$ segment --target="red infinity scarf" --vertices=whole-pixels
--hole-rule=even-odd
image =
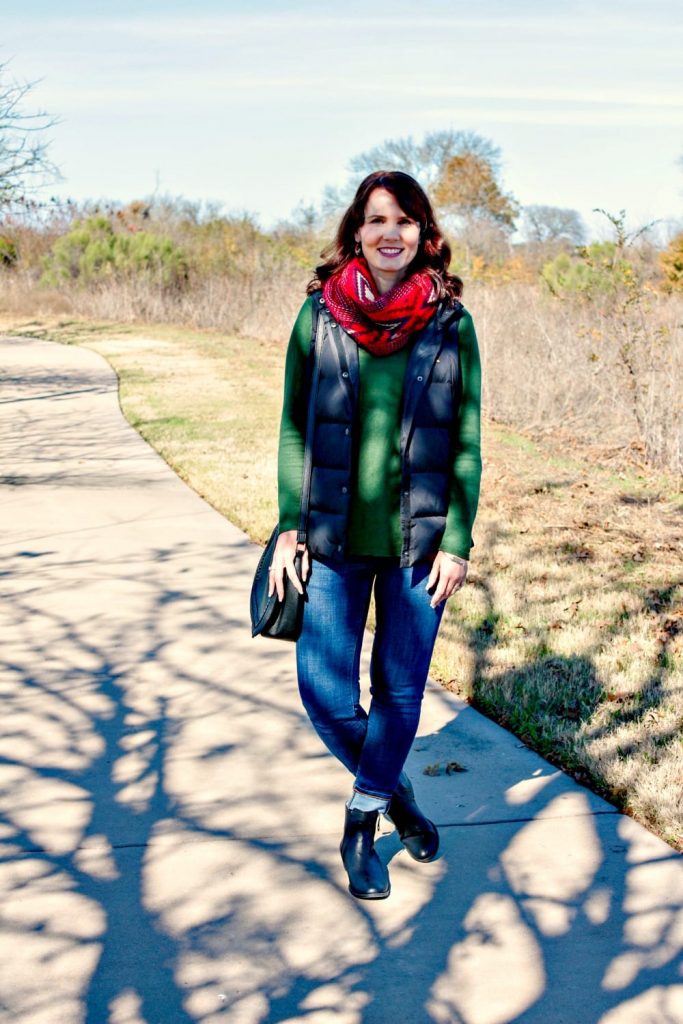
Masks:
[[[414,333],[422,329],[434,314],[438,297],[435,285],[426,271],[416,272],[398,283],[387,293],[377,297],[375,284],[366,261],[363,257],[356,257],[341,270],[328,279],[323,286],[324,299],[333,316],[341,326],[358,344],[377,356],[386,356],[404,347]]]

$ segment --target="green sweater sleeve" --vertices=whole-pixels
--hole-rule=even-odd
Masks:
[[[307,408],[306,383],[306,366],[310,347],[312,327],[312,301],[309,296],[303,304],[293,328],[288,345],[285,364],[283,405],[280,426],[278,457],[278,485],[279,527],[282,532],[298,528],[303,472]]]
[[[451,479],[449,505],[445,530],[440,550],[468,559],[473,542],[471,532],[478,505],[482,465],[480,450],[480,417],[481,371],[479,352],[475,329],[471,316],[467,311],[459,321],[458,333],[461,382],[461,396],[456,433],[457,442]]]

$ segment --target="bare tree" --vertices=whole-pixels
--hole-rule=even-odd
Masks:
[[[522,228],[526,241],[543,245],[548,243],[565,242],[571,245],[581,245],[585,243],[586,233],[584,224],[580,215],[576,210],[546,205],[530,205],[523,208],[523,219]]]
[[[0,209],[14,204],[23,205],[27,203],[29,194],[41,186],[62,177],[57,167],[49,160],[47,153],[48,141],[41,134],[59,122],[41,110],[29,114],[22,110],[22,100],[37,82],[18,82],[8,77],[8,62],[0,63]]]
[[[446,166],[452,158],[468,156],[482,160],[490,167],[494,175],[500,171],[500,149],[489,140],[473,132],[448,129],[428,133],[421,142],[417,142],[411,137],[387,141],[353,158],[349,164],[350,171],[360,178],[377,169],[402,170],[416,178],[427,191],[431,191],[442,177]]]
[[[355,156],[349,162],[349,179],[343,188],[326,187],[321,207],[323,217],[333,217],[350,202],[360,181],[371,172],[377,170],[401,170],[415,177],[431,195],[444,176],[446,166],[455,158],[479,161],[489,169],[492,177],[496,178],[500,172],[500,149],[492,142],[474,132],[446,129],[429,133],[420,141],[413,140],[412,136],[385,141],[369,150]]]
[[[646,236],[649,231],[658,224],[659,220],[654,220],[631,231],[626,230],[626,213],[625,209],[620,210],[619,214],[614,214],[602,208],[593,208],[593,212],[599,213],[606,217],[612,226],[614,235],[613,239],[615,246],[615,260],[622,257],[626,249],[633,246],[636,241],[643,236]]]

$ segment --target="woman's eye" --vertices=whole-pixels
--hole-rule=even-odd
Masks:
[[[373,217],[368,220],[368,223],[373,224],[378,224],[383,223],[383,219],[380,217]],[[411,224],[416,223],[409,218],[405,217],[399,219],[398,223],[410,225]]]

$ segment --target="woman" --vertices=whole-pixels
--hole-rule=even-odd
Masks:
[[[406,849],[419,862],[434,860],[440,843],[436,826],[420,811],[403,767],[418,727],[421,703],[437,631],[447,600],[466,580],[481,471],[479,438],[480,362],[472,319],[458,301],[463,282],[448,272],[450,250],[439,230],[427,196],[415,179],[401,172],[377,171],[365,178],[341,221],[328,260],[319,266],[291,335],[287,353],[278,463],[280,534],[270,570],[270,591],[283,598],[285,573],[301,593],[294,565],[301,491],[313,320],[323,316],[325,334],[316,408],[308,540],[301,565],[308,595],[296,657],[300,695],[313,725],[326,746],[354,775],[354,787],[347,803],[341,853],[352,895],[362,899],[385,899],[391,890],[388,871],[373,847],[378,814],[384,813],[394,824]],[[373,586],[376,606],[376,626],[371,659],[371,702],[367,711],[360,705],[359,664],[363,635]]]

